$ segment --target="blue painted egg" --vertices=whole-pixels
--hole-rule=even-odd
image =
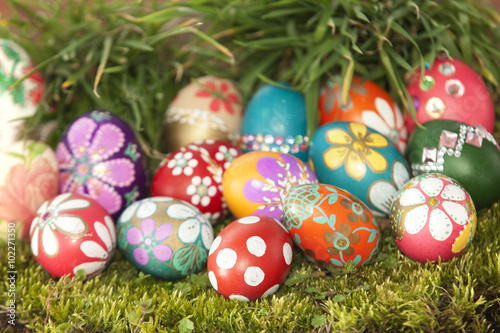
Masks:
[[[282,83],[283,87],[267,84],[259,89],[253,96],[246,108],[242,122],[241,135],[239,141],[239,148],[244,152],[254,151],[258,150],[265,151],[272,151],[286,153],[293,155],[305,161],[307,160],[308,141],[305,99],[303,94],[291,88],[284,88],[290,86]]]
[[[193,273],[197,273],[206,267],[208,253],[214,238],[213,230],[210,223],[197,208],[184,201],[167,197],[151,197],[136,202],[127,208],[121,215],[117,222],[117,231],[118,247],[124,254],[127,260],[139,270],[158,278],[169,280],[175,280],[183,278]]]
[[[410,177],[409,168],[402,154],[392,142],[378,132],[367,127],[362,123],[338,121],[326,124],[318,128],[311,140],[309,151],[309,156],[320,183],[324,183],[336,186],[348,191],[361,200],[370,208],[375,215],[384,216],[389,214],[391,205],[399,189]]]

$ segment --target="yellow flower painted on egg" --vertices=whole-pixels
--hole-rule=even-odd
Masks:
[[[358,123],[348,123],[349,132],[339,128],[332,129],[326,133],[326,141],[333,146],[327,150],[323,156],[325,164],[330,169],[334,170],[344,165],[347,174],[351,177],[359,181],[365,176],[368,167],[372,172],[381,173],[387,170],[388,166],[387,158],[372,148],[383,148],[389,145],[387,139],[383,136],[377,133],[368,133],[368,129],[365,125]]]

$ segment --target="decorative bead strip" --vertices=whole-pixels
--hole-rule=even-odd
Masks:
[[[487,131],[483,126],[479,125],[475,128],[473,126],[461,125],[459,134],[443,130],[441,134],[438,147],[424,147],[422,155],[422,164],[414,163],[411,166],[414,175],[436,171],[440,172],[444,170],[444,155],[453,156],[460,158],[464,143],[466,143],[481,148],[482,146],[483,139],[485,139],[493,144],[500,150],[499,146],[492,134]]]
[[[270,134],[263,135],[265,134],[242,134],[239,139],[239,148],[244,151],[253,151],[257,150],[278,152],[295,154],[301,152],[306,152],[308,149],[309,138],[306,136],[298,135],[294,137],[290,136],[282,137],[284,136],[274,136]]]

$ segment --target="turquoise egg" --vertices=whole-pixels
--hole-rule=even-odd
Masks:
[[[247,106],[242,120],[241,135],[239,141],[239,148],[244,152],[254,151],[258,150],[265,151],[272,151],[290,154],[295,156],[300,159],[306,161],[308,156],[308,145],[306,112],[305,99],[302,93],[292,89],[288,84],[280,83],[284,87],[268,84],[260,88],[253,96]]]
[[[364,202],[372,211],[376,215],[385,216],[389,214],[391,205],[398,191],[410,177],[409,167],[403,156],[393,143],[381,134],[360,123],[339,121],[326,124],[318,128],[311,140],[311,144],[309,148],[309,156],[315,172],[320,182],[336,186],[349,192]]]

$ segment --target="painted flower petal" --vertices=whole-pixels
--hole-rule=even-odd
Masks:
[[[186,244],[190,243],[194,243],[197,239],[200,233],[201,229],[200,223],[195,219],[189,219],[181,223],[178,229],[178,237],[182,242]]]
[[[183,204],[173,204],[167,208],[167,213],[170,217],[178,219],[184,219],[195,216],[198,214],[195,210]]]
[[[112,244],[115,244],[116,242],[116,228],[114,223],[111,217],[109,216],[105,216],[104,218],[106,226],[107,226],[111,237]]]
[[[158,208],[158,204],[155,202],[148,200],[146,200],[142,202],[137,210],[136,215],[138,218],[143,219],[150,217],[156,212]]]
[[[141,265],[146,265],[148,262],[149,261],[148,254],[146,250],[142,248],[137,248],[133,250],[133,256],[137,263]]]
[[[391,206],[396,196],[397,192],[393,184],[385,180],[379,180],[370,186],[368,193],[368,200],[371,205],[376,207],[379,211],[386,215],[390,213]]]
[[[164,223],[158,227],[155,233],[155,240],[159,242],[160,241],[162,241],[168,238],[172,233],[173,229],[173,225],[171,224],[166,224]]]
[[[388,147],[389,145],[388,140],[382,135],[378,133],[369,133],[364,139],[364,141],[365,145],[369,147],[380,148]]]
[[[466,199],[466,194],[463,189],[456,185],[450,184],[444,187],[442,194],[441,192],[441,197],[444,199],[456,201],[461,201]]]
[[[60,215],[58,218],[54,219],[54,223],[59,231],[70,236],[79,236],[83,235],[87,232],[88,228],[87,223],[78,216],[64,215]]]
[[[283,214],[283,212],[278,203],[274,204],[270,204],[259,207],[256,211],[252,212],[251,216],[252,215],[262,215],[269,216],[273,218],[278,220],[282,220]]]
[[[142,221],[140,225],[141,225],[141,230],[144,236],[149,236],[153,234],[155,227],[155,220],[151,218],[147,218]]]
[[[59,206],[62,202],[66,200],[74,194],[71,193],[62,193],[52,200],[52,202],[50,202],[50,206],[53,207]]]
[[[422,190],[427,196],[432,197],[436,196],[440,193],[443,188],[443,182],[441,179],[434,177],[424,178],[420,183],[420,187]]]
[[[441,202],[445,212],[450,216],[452,220],[456,222],[457,224],[464,225],[469,222],[469,215],[465,207],[462,205],[458,203],[449,201],[448,201]]]
[[[285,170],[282,165],[280,165],[281,162],[276,158],[267,156],[260,158],[257,162],[256,167],[258,172],[262,177],[266,179],[270,179],[276,185],[279,183],[277,182],[283,178],[279,178],[279,174],[284,175],[286,174]]]
[[[266,190],[266,186],[267,184],[259,180],[255,179],[249,179],[245,184],[243,188],[243,193],[246,199],[254,203],[266,203],[273,202],[278,200],[281,201],[282,199],[280,195],[279,191],[273,192]]]
[[[82,269],[86,272],[86,276],[89,277],[97,273],[100,273],[103,269],[106,262],[104,261],[92,261],[94,262],[89,262],[83,263],[74,267],[73,270],[73,274],[75,274],[76,275],[78,271]]]
[[[46,254],[51,257],[55,256],[58,252],[59,246],[58,240],[54,232],[50,227],[47,226],[43,228],[42,235],[42,246]]]
[[[141,243],[143,239],[143,235],[141,231],[136,227],[132,227],[127,231],[127,235],[126,237],[128,242],[132,245],[137,245]]]
[[[460,233],[458,237],[456,237],[455,241],[452,246],[452,252],[455,253],[459,253],[465,249],[469,244],[472,236],[474,236],[470,233],[472,232],[472,223],[468,223]]]
[[[410,206],[412,205],[425,203],[426,199],[424,195],[421,192],[421,191],[416,188],[411,188],[406,190],[401,194],[400,201],[401,205],[406,206]]]
[[[34,256],[37,257],[38,257],[39,253],[39,228],[35,228],[35,229],[33,232],[30,242],[31,242],[30,244],[31,250]]]
[[[388,134],[391,128],[383,120],[376,112],[370,110],[366,110],[361,112],[361,118],[364,124],[369,124],[370,127],[374,129],[383,134]]]
[[[356,153],[351,151],[348,156],[347,161],[345,164],[345,169],[347,174],[351,177],[359,181],[360,180],[365,176],[366,172],[366,168],[365,161],[361,159],[361,157]]]
[[[101,162],[94,165],[91,172],[93,176],[115,187],[126,187],[130,185],[135,179],[135,167],[132,161],[128,159],[124,158],[117,158],[119,159],[110,160]]]
[[[75,178],[75,174],[73,172],[67,171],[61,171],[59,176],[60,182],[59,189],[60,187],[60,192],[65,193],[75,193],[81,185],[81,180]]]
[[[330,144],[346,145],[350,145],[354,140],[349,133],[342,129],[339,128],[335,128],[330,130],[326,133],[326,141]]]
[[[97,221],[96,223],[95,221],[94,227],[98,236],[102,240],[105,245],[105,249],[109,250],[113,248],[113,240],[109,230],[107,226],[106,226],[102,223]]]
[[[56,156],[59,168],[63,170],[66,169],[70,169],[74,167],[75,165],[75,161],[73,157],[69,151],[66,145],[62,142],[61,142],[57,145],[56,152]]]
[[[450,235],[453,230],[453,226],[450,220],[442,210],[438,209],[433,209],[430,215],[429,230],[431,234],[436,240],[443,241],[447,239]]]
[[[110,186],[95,178],[90,178],[87,183],[88,193],[97,201],[111,214],[117,213],[121,209],[123,199],[115,190],[114,188]]]
[[[404,125],[404,119],[403,114],[397,104],[395,104],[395,112],[394,112],[396,120],[396,127],[397,129],[401,129]],[[404,139],[408,138],[407,137],[406,133],[404,136]],[[406,128],[404,128],[405,134],[406,132]],[[403,134],[401,130],[400,132]]]
[[[377,110],[382,117],[385,122],[391,128],[395,128],[396,124],[395,123],[395,116],[393,110],[388,102],[384,99],[380,97],[376,97],[375,102],[375,106]]]
[[[68,131],[67,138],[68,145],[70,150],[72,154],[77,160],[80,159],[87,154],[87,150],[90,144],[90,141],[94,132],[97,127],[96,123],[93,119],[86,117],[81,117],[74,122],[70,127]]]
[[[405,221],[405,228],[407,232],[411,234],[415,234],[419,232],[426,225],[428,217],[428,212],[429,208],[425,205],[421,205],[409,211],[406,216]]]
[[[153,253],[154,257],[160,261],[166,261],[170,260],[173,251],[172,250],[168,245],[161,244],[153,247]]]
[[[97,130],[93,138],[92,143],[88,150],[88,158],[91,163],[102,161],[107,159],[117,152],[123,147],[125,140],[125,136],[122,130],[117,126],[111,123],[107,123],[100,126]]]
[[[396,190],[398,190],[410,179],[410,175],[408,170],[406,166],[401,162],[396,160],[393,164],[392,169],[392,179],[394,184],[396,188]]]
[[[59,210],[63,212],[65,211],[72,210],[84,209],[90,207],[91,205],[89,201],[84,199],[73,199],[66,201],[58,205]]]
[[[354,122],[350,122],[348,125],[349,130],[355,140],[365,141],[364,140],[364,139],[368,132],[367,126],[361,123]]]
[[[280,158],[282,159],[285,164],[285,165],[284,169],[288,171],[290,175],[296,175],[301,174],[300,162],[298,160],[295,156],[288,154],[280,154]]]
[[[373,149],[368,148],[364,153],[364,157],[368,166],[372,172],[379,173],[386,171],[388,167],[388,162],[386,158],[380,153],[376,151]]]
[[[119,220],[121,223],[125,223],[129,221],[133,216],[139,204],[138,202],[134,202],[133,204],[129,206],[124,210],[120,216]]]
[[[333,147],[328,149],[327,150],[323,155],[323,158],[327,167],[332,170],[335,170],[342,166],[345,162],[349,154],[350,150],[348,146],[341,146],[337,147]]]
[[[100,245],[94,241],[85,241],[80,244],[80,248],[83,253],[88,257],[93,258],[103,259],[107,258],[108,254],[106,250]]]

